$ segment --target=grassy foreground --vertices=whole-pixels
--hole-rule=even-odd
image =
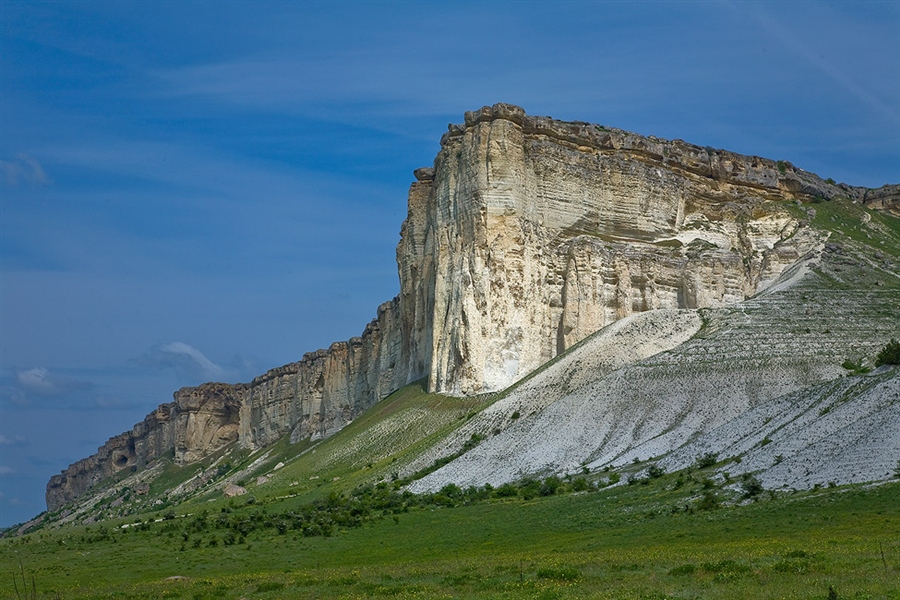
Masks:
[[[589,492],[524,499],[520,497],[457,502],[457,507],[408,507],[396,513],[385,511],[355,527],[334,529],[328,538],[285,527],[258,528],[235,540],[219,529],[191,530],[192,515],[170,515],[164,520],[122,528],[112,523],[39,532],[19,538],[0,540],[0,595],[8,598],[54,598],[542,598],[803,598],[900,598],[900,484],[819,490],[700,511],[701,474],[670,474],[651,480]],[[221,512],[229,518],[278,515],[291,508],[284,499],[261,505],[238,502]]]

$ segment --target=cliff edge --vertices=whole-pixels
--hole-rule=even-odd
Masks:
[[[126,469],[137,470],[170,453],[179,464],[195,462],[233,443],[250,449],[267,446],[289,434],[292,441],[330,436],[372,405],[405,384],[427,377],[430,391],[456,395],[472,395],[503,389],[601,328],[633,314],[656,309],[719,307],[739,302],[769,287],[786,268],[823,243],[825,235],[809,226],[809,213],[802,205],[841,197],[900,215],[900,185],[872,190],[829,182],[786,163],[640,135],[597,125],[529,116],[518,106],[498,104],[465,114],[464,124],[450,125],[432,168],[416,169],[397,251],[400,294],[378,308],[376,317],[359,336],[307,354],[299,361],[269,371],[247,384],[212,383],[176,391],[173,402],[161,405],[131,430],[108,440],[95,455],[77,462],[48,482],[46,498],[49,511],[62,507],[99,482]]]

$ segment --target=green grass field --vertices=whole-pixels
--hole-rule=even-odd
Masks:
[[[622,598],[900,598],[900,483],[870,488],[837,488],[773,497],[707,510],[696,509],[703,486],[703,472],[671,474],[637,484],[547,497],[480,500],[454,507],[415,507],[367,520],[359,527],[335,528],[330,537],[308,537],[293,529],[262,528],[228,544],[222,530],[192,531],[188,515],[123,529],[111,523],[41,532],[0,541],[0,592],[4,598],[31,598],[33,580],[37,598]],[[219,511],[231,517],[257,518],[297,508],[293,498],[260,503],[237,499]],[[715,492],[727,499],[729,490]]]

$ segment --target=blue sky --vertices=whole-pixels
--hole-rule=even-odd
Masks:
[[[431,164],[447,124],[461,122],[463,112],[500,101],[518,104],[531,114],[586,121],[778,159],[842,182],[871,186],[900,182],[900,2],[882,2],[175,2],[47,3],[1,0],[0,5],[0,500],[0,526],[24,521],[42,511],[46,479],[135,423],[179,387],[209,380],[242,381],[362,331],[379,304],[398,293],[394,252],[413,169]]]

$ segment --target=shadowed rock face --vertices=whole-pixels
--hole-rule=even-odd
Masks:
[[[175,422],[172,418],[176,403],[168,403],[161,405],[130,431],[123,433],[112,438],[99,448],[96,454],[70,465],[65,471],[52,477],[47,485],[46,498],[48,510],[54,510],[76,498],[97,483],[124,470],[136,470],[144,467],[151,461],[163,455],[173,448],[175,443]]]
[[[789,164],[589,125],[528,116],[518,106],[499,104],[466,114],[464,125],[451,125],[432,168],[416,169],[397,251],[400,295],[379,307],[377,315],[360,336],[305,355],[302,360],[269,371],[247,384],[209,384],[177,391],[173,403],[163,404],[130,431],[110,439],[95,455],[75,463],[47,483],[47,508],[55,510],[98,482],[125,469],[138,469],[170,452],[178,463],[192,463],[234,442],[248,448],[264,447],[289,434],[292,441],[330,436],[376,402],[407,383],[428,376],[431,391],[465,396],[504,388],[587,336],[622,317],[653,309],[715,307],[737,302],[765,288],[820,240],[791,203],[843,195],[877,208],[897,212],[898,185],[872,190],[828,183]]]

